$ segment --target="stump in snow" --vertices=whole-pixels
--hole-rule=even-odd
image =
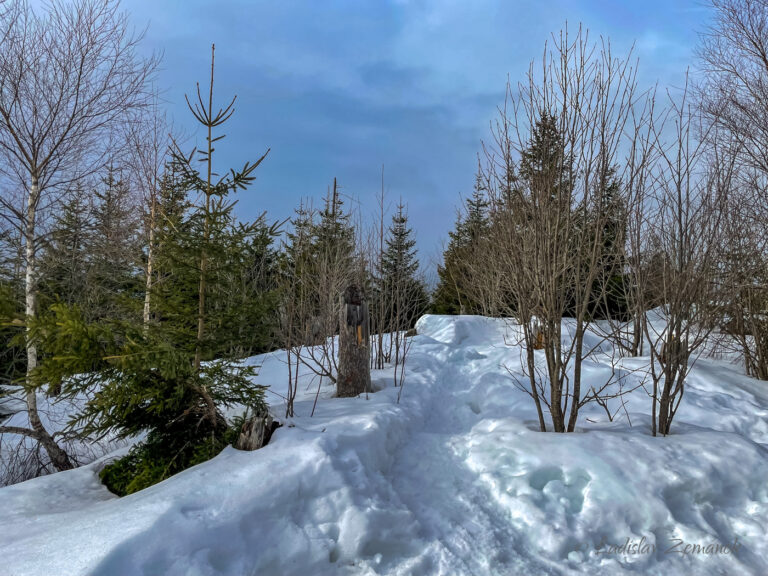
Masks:
[[[266,445],[275,429],[279,427],[279,423],[274,421],[269,413],[255,415],[244,422],[241,428],[241,432],[235,445],[237,449],[248,451],[256,450]]]
[[[370,391],[369,328],[369,320],[368,307],[363,291],[358,285],[350,285],[341,296],[341,306],[339,328],[339,357],[337,387],[337,397],[349,397],[356,396],[364,392]]]

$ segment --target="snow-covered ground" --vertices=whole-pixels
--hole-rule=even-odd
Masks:
[[[66,401],[57,401],[46,394],[44,390],[40,390],[37,395],[38,414],[46,430],[52,433],[61,447],[65,449],[70,458],[75,465],[91,462],[98,457],[126,446],[130,443],[117,439],[111,434],[98,442],[81,441],[75,435],[63,433],[73,414],[84,406],[86,398],[83,394]],[[36,441],[25,436],[13,434],[0,435],[0,487],[18,482],[54,470],[45,452]],[[29,429],[30,425],[23,391],[17,388],[13,393],[0,399],[0,423],[4,426],[14,426]]]
[[[508,370],[519,370],[521,348],[512,345],[505,322],[477,317],[422,317],[411,349],[401,403],[391,383],[392,369],[373,373],[373,382],[381,390],[364,398],[334,399],[332,386],[322,384],[315,414],[309,417],[318,383],[304,376],[296,418],[276,432],[270,445],[256,452],[225,451],[216,458],[139,493],[118,500],[100,485],[97,474],[104,461],[0,489],[0,573],[8,576],[62,574],[117,575],[249,575],[400,574],[404,575],[653,574],[768,574],[768,389],[725,361],[699,360],[694,369],[671,436],[657,439],[649,435],[650,401],[641,389],[632,393],[626,404],[632,427],[622,411],[612,423],[597,405],[584,410],[576,434],[538,433],[532,400],[513,385]],[[258,381],[274,388],[269,398],[280,417],[286,377],[282,354],[269,354],[252,360],[263,365]],[[613,361],[607,353],[587,363],[585,378],[596,386],[610,375]],[[640,380],[647,357],[616,362],[627,387]]]

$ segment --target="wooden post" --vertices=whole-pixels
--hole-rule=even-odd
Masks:
[[[353,397],[370,390],[369,329],[369,316],[368,307],[363,290],[358,286],[353,284],[348,287],[341,296],[341,306],[339,328],[339,357],[337,387],[337,397]]]

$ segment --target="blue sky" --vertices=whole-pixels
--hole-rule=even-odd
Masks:
[[[588,1],[436,0],[131,0],[123,4],[139,27],[149,25],[144,48],[164,52],[157,85],[176,124],[194,134],[194,122],[184,105],[184,92],[192,94],[196,81],[207,82],[211,41],[216,43],[216,92],[219,102],[238,94],[237,112],[225,130],[228,136],[219,148],[218,167],[225,168],[258,158],[268,146],[272,149],[250,190],[240,193],[238,210],[242,217],[255,216],[266,210],[273,221],[290,216],[302,197],[314,197],[317,203],[335,176],[345,192],[363,202],[365,217],[374,214],[383,163],[389,201],[406,200],[424,263],[438,258],[462,198],[471,193],[481,141],[489,135],[488,126],[503,99],[506,79],[521,80],[531,60],[540,58],[545,40],[565,25],[585,24],[593,37],[609,36],[617,54],[625,54],[634,41],[640,62],[639,85],[681,86],[687,66],[695,66],[694,47],[711,14],[703,0]]]

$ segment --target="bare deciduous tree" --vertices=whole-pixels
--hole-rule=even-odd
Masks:
[[[25,244],[25,296],[27,321],[36,315],[36,255],[39,239],[38,217],[42,208],[57,201],[55,192],[103,168],[116,129],[129,112],[143,106],[147,100],[146,84],[156,66],[155,58],[143,59],[136,52],[141,35],[131,35],[127,16],[121,12],[118,1],[80,0],[73,2],[53,0],[41,14],[23,0],[10,1],[13,20],[4,20],[5,39],[0,55],[0,150],[3,170],[24,188],[25,201],[23,208],[3,200],[3,215],[19,229]],[[57,469],[72,468],[70,459],[45,429],[37,413],[35,389],[28,380],[26,398],[31,429],[1,431],[23,433],[40,441]],[[27,370],[30,375],[37,365],[37,350],[34,340],[27,338]]]
[[[743,357],[747,374],[768,380],[768,278],[765,271],[768,266],[768,196],[768,86],[768,2],[764,0],[712,0],[716,18],[699,46],[699,54],[705,73],[699,89],[700,102],[709,124],[717,128],[709,132],[710,140],[718,139],[712,143],[733,155],[734,170],[724,223],[725,233],[724,257],[721,263],[721,280],[727,287],[725,330],[735,342]]]
[[[610,240],[608,230],[615,213],[611,196],[618,196],[628,176],[621,171],[628,164],[623,156],[631,149],[645,120],[635,115],[645,113],[644,98],[636,91],[636,70],[630,60],[615,57],[607,40],[592,44],[585,30],[579,29],[574,35],[565,30],[546,48],[538,74],[532,64],[527,80],[514,88],[509,85],[506,102],[493,128],[493,144],[485,148],[486,160],[482,177],[492,205],[492,225],[484,260],[475,264],[493,272],[498,311],[517,319],[525,348],[524,377],[515,380],[531,396],[537,408],[540,430],[545,431],[544,409],[550,412],[553,429],[558,432],[574,431],[581,407],[604,392],[609,383],[590,394],[582,390],[582,363],[593,351],[584,339],[608,287],[606,279],[621,272],[619,254],[623,236]]]
[[[153,287],[157,229],[159,225],[159,194],[164,172],[171,159],[169,150],[173,141],[178,139],[172,135],[172,129],[164,114],[159,111],[156,94],[154,100],[146,111],[141,111],[128,126],[127,140],[128,144],[128,162],[133,178],[133,184],[140,193],[144,210],[144,231],[146,251],[145,286],[145,293],[143,311],[143,322],[148,325],[151,315],[151,295]]]
[[[718,134],[737,143],[743,160],[763,173],[768,173],[768,123],[764,120],[768,114],[768,0],[711,0],[716,13],[716,20],[704,38],[699,50],[706,74],[700,90],[702,107],[709,120],[719,126]]]
[[[732,156],[715,146],[708,154],[705,146],[708,140],[702,132],[701,117],[688,100],[685,90],[678,102],[670,96],[670,105],[665,118],[654,129],[655,144],[659,155],[655,168],[653,188],[641,199],[643,208],[635,213],[642,220],[634,225],[643,232],[645,245],[634,246],[635,251],[653,255],[652,264],[633,268],[636,284],[643,288],[637,291],[643,333],[649,344],[652,408],[652,433],[667,435],[685,392],[685,381],[700,349],[716,325],[721,306],[721,291],[717,276],[717,265],[720,251],[719,231],[723,208],[723,201],[729,188],[732,171]]]

